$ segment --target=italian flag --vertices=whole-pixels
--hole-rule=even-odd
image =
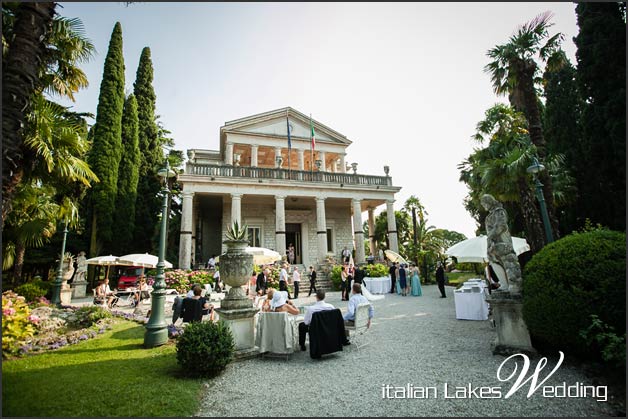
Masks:
[[[313,151],[315,148],[315,133],[312,121],[311,114],[310,117],[311,135],[311,147]]]

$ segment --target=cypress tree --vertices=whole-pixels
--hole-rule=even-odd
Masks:
[[[120,23],[116,22],[110,40],[108,52],[105,60],[93,137],[93,143],[88,160],[90,166],[99,178],[100,182],[94,185],[91,202],[92,208],[92,223],[90,252],[92,256],[96,253],[109,251],[113,237],[112,232],[112,226],[114,222],[115,202],[117,193],[118,173],[118,168],[121,156],[121,126],[123,109],[125,97],[124,90],[125,86],[122,32]]]
[[[116,221],[113,227],[116,240],[116,254],[134,253],[133,236],[135,221],[135,215],[140,158],[137,104],[135,97],[131,93],[125,102],[122,123],[122,139],[123,153],[119,165],[118,186],[116,202]]]
[[[156,230],[160,208],[160,200],[159,196],[160,186],[156,173],[163,161],[163,155],[158,137],[157,126],[155,119],[155,108],[156,96],[152,85],[153,77],[153,68],[151,58],[150,48],[145,47],[142,51],[134,85],[134,92],[138,106],[140,165],[138,186],[137,190],[138,202],[136,206],[136,218],[134,234],[134,242],[137,252],[153,252],[152,240]]]
[[[586,180],[580,192],[580,202],[584,209],[583,213],[594,223],[600,223],[614,229],[625,231],[626,197],[625,192],[626,162],[625,158],[626,102],[626,40],[625,3],[578,3],[576,10],[579,33],[574,39],[577,48],[577,77],[579,89],[585,103],[582,120],[583,130],[583,153],[581,158],[585,160],[585,166],[580,176]]]

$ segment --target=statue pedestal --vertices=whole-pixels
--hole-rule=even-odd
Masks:
[[[497,337],[492,344],[492,348],[493,354],[498,354],[507,356],[518,353],[534,354],[537,351],[532,347],[529,332],[522,316],[522,302],[521,295],[515,294],[505,291],[494,291],[487,300],[491,307],[497,333]]]
[[[86,291],[87,281],[78,281],[74,280],[72,284],[73,298],[85,298],[86,296]]]
[[[69,288],[63,289],[63,287],[60,291],[60,301],[62,305],[71,305],[72,293],[72,289],[68,287]]]
[[[230,328],[234,337],[236,350],[235,357],[239,358],[256,355],[254,348],[255,316],[259,309],[253,307],[232,309],[227,306],[225,308],[221,302],[221,308],[216,309],[220,319],[226,323]]]

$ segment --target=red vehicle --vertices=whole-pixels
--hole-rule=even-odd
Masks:
[[[118,290],[125,290],[128,288],[137,286],[140,276],[144,274],[144,267],[131,266],[123,269],[118,281]]]

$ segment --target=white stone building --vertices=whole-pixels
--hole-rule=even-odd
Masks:
[[[226,249],[222,243],[228,226],[235,220],[248,225],[250,245],[269,248],[284,254],[291,242],[296,250],[296,263],[307,266],[322,262],[329,252],[339,256],[343,248],[355,249],[356,262],[365,262],[363,223],[362,213],[366,211],[370,227],[373,223],[375,207],[385,204],[388,212],[389,245],[392,250],[398,251],[396,228],[393,208],[394,196],[401,188],[392,185],[392,177],[356,174],[356,168],[347,167],[345,160],[346,151],[351,142],[341,134],[315,120],[311,121],[315,132],[315,145],[312,151],[310,118],[294,109],[288,107],[227,122],[220,128],[220,151],[189,149],[185,172],[177,178],[183,188],[179,267],[185,269],[205,263],[210,256],[222,254]],[[289,157],[288,138],[288,124],[290,125],[291,151]],[[375,256],[376,250],[371,239],[370,252]]]

